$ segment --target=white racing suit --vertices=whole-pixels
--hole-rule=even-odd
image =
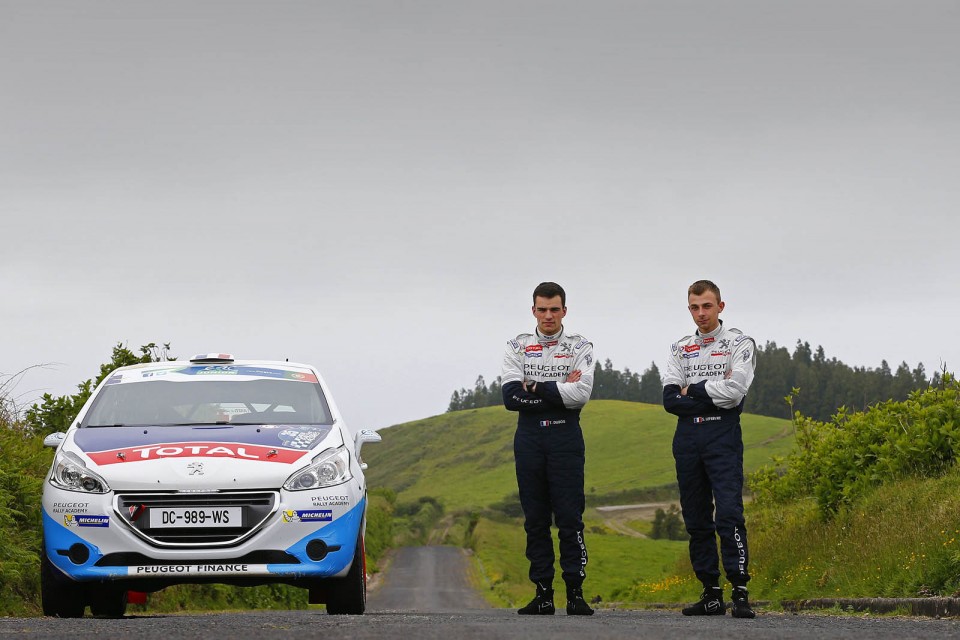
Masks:
[[[672,345],[672,352],[662,377],[664,408],[678,417],[673,447],[684,522],[690,537],[689,548],[692,567],[704,586],[716,585],[720,575],[716,539],[719,533],[724,572],[733,585],[744,585],[749,580],[747,538],[743,512],[743,448],[740,417],[745,396],[754,378],[756,351],[753,339],[736,329],[721,325],[708,334],[685,336]],[[688,387],[686,395],[681,395],[682,387]]]
[[[517,479],[527,538],[526,555],[530,562],[529,579],[535,583],[550,584],[554,577],[554,547],[550,531],[551,523],[555,521],[558,531],[562,577],[568,587],[580,587],[584,579],[587,553],[583,538],[584,482],[584,443],[579,421],[580,411],[591,396],[594,377],[593,344],[581,336],[567,333],[562,329],[557,335],[522,334],[507,343],[503,362],[501,379],[504,404],[508,410],[519,412],[514,444]],[[573,370],[581,370],[580,381],[569,383],[564,381]],[[524,389],[524,382],[537,381],[535,392]]]

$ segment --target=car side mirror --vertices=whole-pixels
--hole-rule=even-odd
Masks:
[[[57,448],[63,442],[66,437],[66,433],[62,432],[56,432],[48,435],[44,438],[43,445],[47,447]]]
[[[363,443],[368,442],[374,443],[382,441],[382,437],[375,431],[370,429],[363,429],[356,434],[355,441],[355,451],[361,470],[366,470],[369,466],[360,459],[361,448]]]

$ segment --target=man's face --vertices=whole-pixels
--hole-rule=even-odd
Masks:
[[[566,314],[566,309],[562,304],[560,296],[556,296],[552,298],[548,298],[537,296],[532,307],[533,315],[537,318],[538,328],[541,334],[550,335],[556,334],[560,330],[562,320]]]
[[[708,333],[716,329],[719,324],[719,315],[725,307],[724,302],[718,302],[717,298],[714,292],[708,290],[699,295],[691,294],[688,297],[688,308],[695,323],[701,333]]]

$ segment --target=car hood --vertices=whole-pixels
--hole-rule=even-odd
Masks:
[[[89,460],[91,469],[103,476],[113,490],[219,489],[278,488],[289,475],[308,462],[317,452],[344,444],[339,430],[330,425],[206,425],[202,426],[114,427],[76,429],[64,445],[65,450],[79,451]]]

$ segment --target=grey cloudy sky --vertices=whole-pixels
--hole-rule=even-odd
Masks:
[[[21,401],[73,392],[77,383],[95,374],[115,343],[171,342],[176,356],[223,350],[241,357],[303,361],[320,367],[351,427],[377,428],[444,412],[453,390],[498,374],[505,339],[533,328],[529,293],[542,279],[559,281],[568,292],[567,327],[592,339],[599,358],[638,371],[665,360],[671,342],[694,328],[685,309],[686,285],[704,276],[719,283],[728,305],[722,318],[764,342],[793,347],[798,337],[853,366],[908,363],[956,370],[960,349],[952,336],[960,311],[956,290],[960,152],[960,3],[953,1],[636,1],[121,2],[0,1],[0,372],[9,375],[36,364],[58,364],[28,371],[15,389]]]

